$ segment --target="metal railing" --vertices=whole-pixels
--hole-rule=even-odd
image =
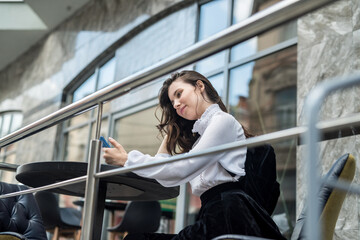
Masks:
[[[100,178],[114,175],[148,167],[181,160],[193,157],[246,146],[250,147],[262,144],[266,142],[274,142],[307,134],[307,139],[312,152],[317,152],[313,148],[316,144],[309,143],[318,140],[318,132],[314,136],[310,132],[310,127],[324,132],[331,131],[342,127],[360,125],[360,114],[335,120],[318,123],[313,118],[309,118],[309,127],[297,127],[255,137],[239,142],[221,145],[199,152],[184,155],[180,155],[146,164],[140,164],[135,166],[117,169],[99,173],[100,159],[99,161],[100,145],[99,137],[101,125],[102,105],[105,102],[125,94],[131,90],[155,79],[213,54],[266,31],[290,20],[295,19],[336,0],[285,0],[265,10],[260,12],[237,24],[168,58],[156,64],[90,95],[55,112],[8,135],[0,139],[0,148],[37,133],[85,111],[98,106],[98,113],[95,139],[91,143],[88,165],[88,174],[85,176],[49,185],[0,196],[1,198],[50,189],[86,181],[86,187],[84,211],[84,220],[82,235],[83,240],[92,239],[92,230],[94,209],[97,201],[96,193]],[[309,236],[315,236],[314,239],[319,239],[318,229],[314,229],[318,224],[310,224],[313,228],[309,228]],[[310,213],[312,221],[316,221],[318,212],[315,205],[315,211]],[[316,169],[309,174],[310,179],[318,179]],[[360,194],[360,188],[355,187],[345,188],[350,191]],[[310,195],[319,188],[309,184]],[[313,107],[307,100],[307,109],[317,109],[319,104]],[[351,77],[351,83],[356,82],[360,77]],[[341,188],[343,184],[328,183]],[[310,164],[316,164],[315,161],[309,159]],[[315,97],[317,102],[323,99]],[[349,79],[342,79],[346,83]]]

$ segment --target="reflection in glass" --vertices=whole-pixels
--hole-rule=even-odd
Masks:
[[[252,14],[253,6],[253,0],[236,0],[234,1],[233,18],[233,24],[235,24],[247,18]]]
[[[209,71],[223,67],[225,62],[225,51],[222,51],[222,52],[215,54],[200,61],[196,63],[196,68],[195,66],[196,71],[201,72],[199,73],[204,74]]]
[[[101,89],[113,83],[114,82],[115,68],[115,58],[113,58],[110,60],[99,69],[99,77],[97,89]]]
[[[271,30],[264,33],[258,36],[258,51],[260,51],[268,48],[285,41],[296,37],[297,33],[296,20],[284,24]]]
[[[95,92],[96,86],[96,81],[95,74],[92,74],[85,82],[81,84],[81,86],[76,89],[73,94],[73,98],[72,102],[75,102],[89,95],[94,92]]]
[[[11,126],[10,131],[11,132],[13,132],[21,127],[23,118],[23,115],[20,113],[13,113],[13,117]]]
[[[250,62],[252,63],[249,63],[233,69],[230,72],[230,84],[229,95],[231,96],[229,99],[230,105],[234,105],[238,104],[239,98],[239,97],[243,97],[248,98],[249,94],[249,84],[252,78],[253,72],[254,62]]]
[[[155,116],[155,112],[156,106],[137,113],[118,119],[115,123],[114,138],[122,144],[126,151],[137,150],[141,151],[145,154],[155,155],[156,154],[162,140],[156,127],[158,121]]]
[[[257,36],[246,41],[240,43],[236,45],[231,48],[231,54],[230,52],[231,57],[231,61],[235,61],[241,59],[243,59],[252,55],[256,53],[257,51]]]
[[[277,127],[279,130],[288,128],[293,127],[296,125],[296,98],[293,96],[296,96],[296,88],[297,87],[293,86],[288,88],[282,89],[277,92],[275,97],[275,101],[277,121],[278,126]]]
[[[15,179],[16,173],[17,172],[7,171],[1,171],[1,181],[9,183],[17,183],[17,180]],[[16,158],[16,154],[14,153],[8,154],[5,158],[4,162],[12,164],[15,164]]]
[[[0,134],[1,138],[2,137],[10,133],[10,129],[11,119],[11,113],[7,113],[2,116],[2,126]]]
[[[200,5],[200,12],[199,27],[198,40],[200,41],[224,29],[228,26],[227,18],[228,8],[227,0],[218,0],[216,1],[212,1],[206,4]]]
[[[87,122],[91,119],[91,115],[93,111],[94,110],[88,110],[88,111],[80,113],[80,114],[76,116],[71,118],[69,122],[69,126],[74,126]]]
[[[249,112],[248,103],[247,99],[249,98],[249,85],[253,76],[252,75],[255,62],[253,62],[246,64],[231,70],[230,72],[229,93],[229,100],[230,112],[234,117],[238,119],[244,127],[249,128]]]
[[[89,143],[89,130],[90,130],[88,125],[85,126],[74,130],[73,130],[67,133],[66,137],[67,137],[65,152],[65,160],[68,161],[79,161],[81,162],[86,161],[86,150],[87,146]]]
[[[276,131],[296,126],[296,99],[297,69],[296,65],[297,57],[296,46],[295,46],[260,59],[254,62],[232,69],[230,73],[229,99],[230,113],[244,126],[253,134],[259,135]],[[281,197],[274,214],[280,218],[284,218],[288,220],[287,230],[291,233],[295,218],[295,196],[296,152],[295,150],[297,143],[295,139],[273,144],[277,158],[277,164],[278,178],[281,183]]]
[[[108,118],[103,118],[101,123],[100,136],[103,136],[106,140],[108,137],[108,129],[109,125],[108,122]],[[92,122],[91,139],[94,139],[96,134],[96,122],[94,122],[93,124]]]
[[[214,87],[215,89],[222,98],[225,96],[224,85],[224,78],[222,73],[214,76],[208,77],[208,79]]]

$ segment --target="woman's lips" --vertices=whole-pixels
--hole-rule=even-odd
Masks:
[[[180,111],[181,115],[183,115],[184,111],[184,109],[187,107],[185,106],[181,108]]]

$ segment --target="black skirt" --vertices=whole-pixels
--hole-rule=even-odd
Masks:
[[[286,240],[281,234],[277,226],[267,212],[259,205],[247,194],[242,190],[239,182],[221,184],[212,188],[205,192],[200,196],[202,205],[196,223],[186,227],[176,235],[151,233],[143,234],[130,234],[125,238],[126,240],[139,239],[163,240],[167,239],[176,240],[189,240],[193,239],[202,240],[208,240],[224,234],[237,234],[283,240]]]

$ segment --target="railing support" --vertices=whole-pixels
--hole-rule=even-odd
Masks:
[[[103,105],[102,103],[98,103],[98,112],[96,125],[96,129],[95,140],[91,140],[90,144],[90,148],[88,162],[88,170],[86,186],[85,195],[85,199],[83,215],[83,228],[81,236],[81,240],[97,240],[101,238],[101,231],[99,232],[93,231],[100,228],[93,227],[98,224],[102,224],[103,213],[96,210],[105,208],[99,208],[99,204],[104,204],[106,199],[100,199],[98,198],[107,194],[100,194],[106,191],[106,184],[100,185],[100,179],[94,177],[100,170],[100,162],[101,142],[99,141],[101,125]]]
[[[360,76],[358,75],[351,76],[340,78],[336,78],[322,83],[317,86],[311,91],[306,100],[304,109],[305,113],[305,117],[308,124],[308,129],[302,137],[307,145],[307,151],[306,155],[307,166],[306,168],[308,172],[307,177],[308,192],[307,195],[307,202],[308,210],[307,208],[306,229],[307,239],[321,239],[321,235],[319,225],[320,210],[318,200],[318,194],[321,182],[318,169],[319,157],[318,144],[320,137],[320,132],[316,125],[317,125],[320,109],[325,97],[336,90],[348,88],[360,83]]]

